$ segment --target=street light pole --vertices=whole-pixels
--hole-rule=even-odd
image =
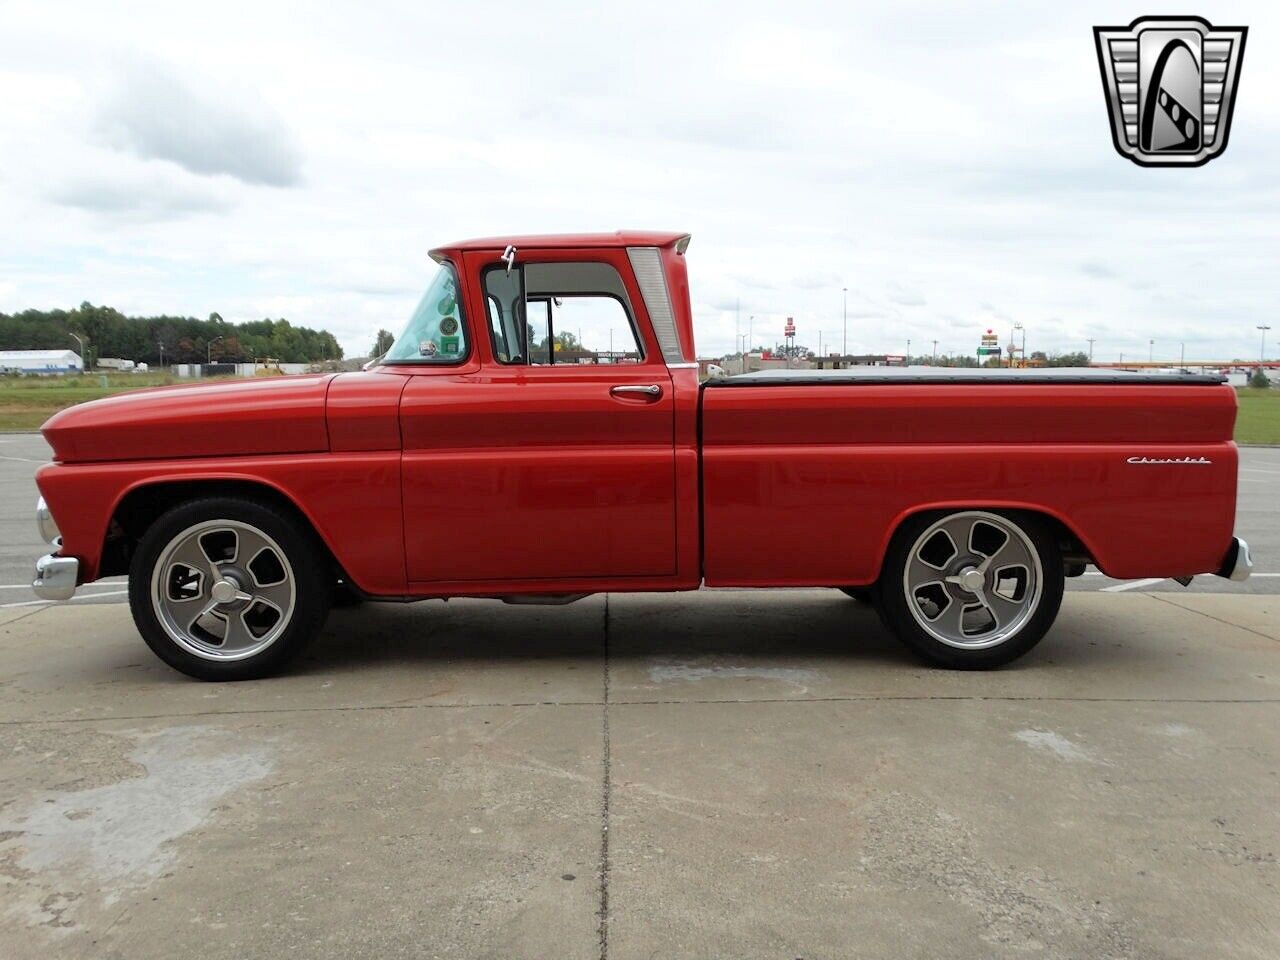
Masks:
[[[68,329],[67,336],[76,338],[76,341],[81,349],[81,372],[84,373],[84,341],[78,333],[72,333]],[[1265,333],[1262,337],[1266,337]]]
[[[1265,346],[1266,332],[1272,328],[1268,325],[1258,325],[1257,328],[1261,333],[1260,364],[1265,363]]]
[[[847,343],[847,287],[842,288],[843,295],[842,318],[842,356],[848,356]]]
[[[1089,349],[1088,360],[1090,366],[1092,365],[1094,344],[1095,342],[1095,338],[1088,338]]]
[[[212,364],[211,356],[212,346],[225,338],[219,336],[212,339],[207,345],[207,363]]]
[[[903,365],[910,366],[911,353],[910,355],[911,341],[909,337],[907,340],[907,348],[905,360]]]
[[[1180,368],[1185,368],[1185,341],[1180,344]]]
[[[932,360],[932,365],[937,366],[938,357],[937,352],[937,348],[938,342],[935,338],[932,342],[933,347]]]
[[[1149,341],[1149,363],[1153,362],[1154,344],[1154,340],[1152,337]]]

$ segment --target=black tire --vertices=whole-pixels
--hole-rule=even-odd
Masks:
[[[147,529],[131,561],[129,580],[129,600],[134,621],[144,641],[159,658],[178,671],[203,681],[219,681],[257,679],[279,671],[321,631],[329,610],[332,578],[326,552],[313,531],[282,510],[258,501],[235,497],[210,497],[181,504],[162,515]],[[291,568],[293,586],[290,610],[278,635],[259,651],[240,659],[220,660],[195,654],[171,637],[156,609],[168,600],[153,600],[152,579],[164,551],[195,526],[219,521],[243,525],[273,540]]]
[[[839,590],[850,598],[861,603],[873,603],[872,587],[840,587]]]
[[[1054,622],[1059,611],[1064,589],[1064,564],[1057,540],[1044,522],[1036,515],[1010,511],[962,511],[933,512],[910,517],[896,532],[887,552],[881,576],[875,587],[876,605],[885,624],[905,645],[930,663],[952,669],[989,669],[1004,665],[1027,653],[1043,638]],[[917,621],[911,610],[904,574],[910,551],[920,537],[939,520],[971,513],[995,515],[1022,532],[1030,543],[1039,561],[1041,580],[1039,598],[1031,604],[1032,611],[1015,633],[993,646],[966,649],[943,642],[925,630]]]

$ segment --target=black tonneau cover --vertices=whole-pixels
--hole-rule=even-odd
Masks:
[[[810,385],[985,384],[1122,385],[1218,385],[1227,382],[1225,375],[1172,372],[1141,372],[1092,368],[1051,368],[1029,369],[982,368],[886,367],[863,366],[836,370],[814,369],[774,369],[708,380],[705,385],[711,387],[786,386]]]

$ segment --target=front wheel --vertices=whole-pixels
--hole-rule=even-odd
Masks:
[[[278,670],[321,630],[329,608],[329,576],[313,533],[286,514],[258,501],[222,497],[197,500],[174,508],[155,521],[143,537],[130,565],[129,598],[134,620],[145,642],[161,659],[179,671],[202,680],[236,680],[256,678]]]
[[[1033,515],[1010,512],[969,510],[921,515],[907,520],[893,538],[877,588],[880,609],[887,626],[908,646],[927,659],[944,667],[979,669],[1003,665],[1026,653],[1041,640],[1058,615],[1064,587],[1064,565],[1057,543],[1043,522]]]

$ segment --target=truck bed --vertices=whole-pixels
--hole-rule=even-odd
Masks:
[[[1012,369],[1004,368],[871,367],[863,366],[839,370],[805,369],[775,369],[710,380],[704,386],[711,387],[834,385],[983,384],[1098,385],[1110,384],[1132,386],[1218,385],[1227,382],[1222,374],[1154,373],[1087,368]]]
[[[1105,572],[1115,577],[1178,576],[1216,569],[1232,541],[1238,460],[1232,438],[1237,402],[1235,391],[1219,375],[1142,373],[1066,368],[1036,370],[861,367],[847,370],[775,370],[710,381],[700,395],[706,578],[712,586],[866,584],[875,580],[891,534],[913,512],[961,507],[1033,511],[1058,521]]]

